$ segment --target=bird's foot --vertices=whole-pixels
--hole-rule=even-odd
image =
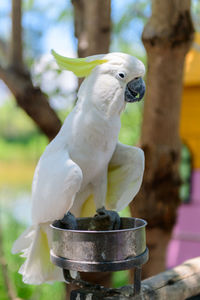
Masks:
[[[114,211],[110,210],[107,210],[103,207],[96,211],[97,213],[92,219],[90,223],[89,230],[95,230],[99,231],[110,230],[116,230],[120,229],[120,217],[118,213]]]
[[[57,220],[52,224],[55,226],[60,228],[65,229],[77,230],[78,228],[77,222],[75,217],[72,213],[68,212],[67,212],[61,220]]]

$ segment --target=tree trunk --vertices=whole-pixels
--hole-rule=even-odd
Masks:
[[[111,0],[71,0],[74,7],[74,19],[75,35],[78,40],[78,57],[86,57],[91,55],[108,53],[110,44],[111,28]],[[79,87],[83,80],[84,79],[79,79]]]
[[[144,268],[144,276],[148,277],[165,270],[165,260],[166,248],[171,236],[172,229],[176,221],[176,211],[180,203],[179,194],[180,179],[178,170],[180,151],[180,144],[179,129],[184,59],[186,54],[190,47],[193,37],[194,31],[190,13],[190,0],[172,0],[166,1],[152,0],[152,15],[144,29],[142,39],[147,52],[148,60],[147,87],[144,109],[144,115],[141,140],[141,145],[145,153],[146,165],[143,183],[141,190],[131,205],[131,210],[133,215],[146,219],[148,223],[147,236],[147,241],[150,252],[150,257],[149,261]]]
[[[78,39],[78,57],[85,57],[91,55],[106,53],[109,51],[110,40],[111,26],[111,20],[110,16],[111,10],[111,0],[72,0],[74,7],[74,15],[75,35]]]

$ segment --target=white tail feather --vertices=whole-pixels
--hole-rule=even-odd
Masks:
[[[32,240],[32,238],[34,231],[34,226],[30,226],[30,227],[26,229],[14,243],[12,249],[12,253],[15,254],[21,252],[29,247]]]
[[[20,267],[19,273],[22,274],[24,282],[30,284],[40,284],[46,282],[50,282],[58,280],[59,281],[64,281],[61,269],[53,265],[50,260],[50,254],[51,234],[49,224],[41,224],[39,225],[30,227],[24,232],[14,244],[12,251],[14,253],[23,252],[22,257],[26,257],[24,264]]]

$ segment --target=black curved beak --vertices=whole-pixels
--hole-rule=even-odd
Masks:
[[[125,92],[125,101],[128,102],[133,102],[140,101],[143,97],[145,93],[145,85],[144,80],[140,77],[129,82],[126,87]]]

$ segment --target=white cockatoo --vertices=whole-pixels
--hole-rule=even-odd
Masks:
[[[23,276],[23,282],[31,284],[39,284],[56,280],[63,280],[62,270],[54,265],[50,261],[51,233],[50,223],[63,218],[64,214],[70,210],[76,216],[93,216],[96,210],[105,206],[108,209],[120,211],[127,206],[139,190],[142,180],[144,168],[144,157],[142,149],[121,144],[118,140],[118,136],[120,128],[120,114],[124,110],[126,102],[132,102],[139,101],[144,95],[145,87],[142,79],[145,69],[143,63],[134,57],[123,53],[111,53],[103,55],[97,55],[79,59],[66,58],[52,51],[57,62],[60,67],[71,71],[79,77],[85,77],[78,92],[78,100],[76,105],[68,116],[59,132],[46,148],[37,165],[34,176],[32,187],[32,225],[16,241],[12,249],[13,253],[23,252],[22,256],[27,258],[19,271]]]

